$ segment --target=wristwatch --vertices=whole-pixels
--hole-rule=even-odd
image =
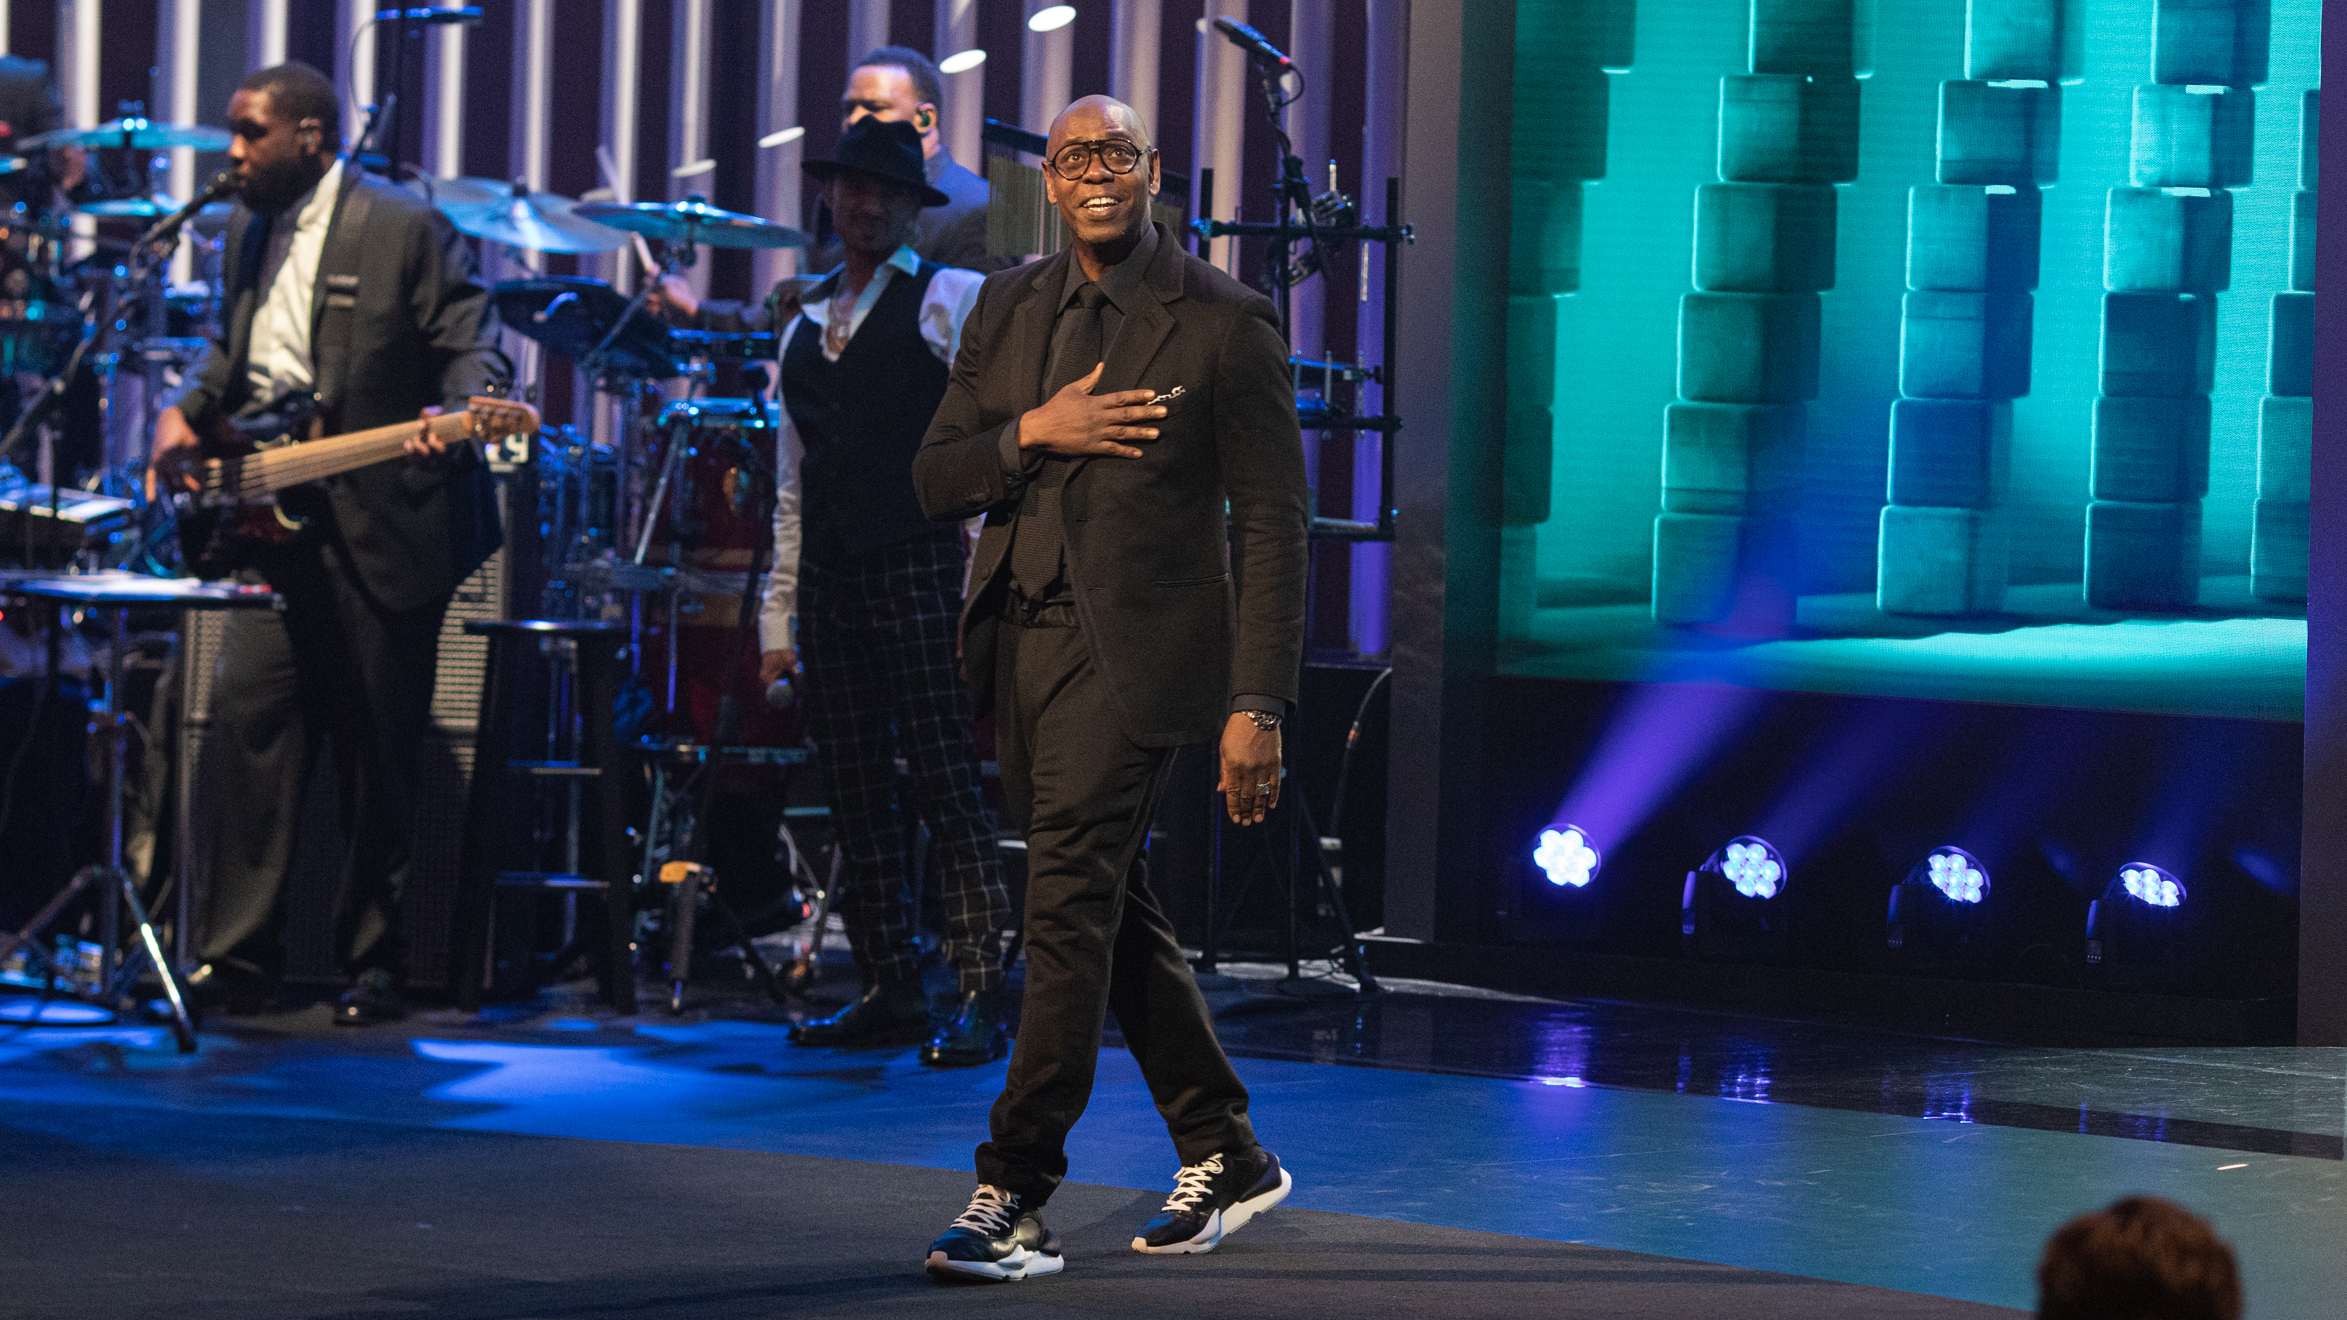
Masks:
[[[1258,710],[1243,711],[1260,731],[1276,731],[1282,722],[1282,716],[1274,712]]]

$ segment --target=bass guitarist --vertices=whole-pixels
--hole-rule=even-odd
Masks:
[[[469,445],[446,445],[420,426],[406,456],[332,477],[283,506],[304,516],[298,534],[252,545],[239,573],[269,583],[285,600],[282,612],[237,612],[230,620],[211,713],[220,730],[197,771],[211,805],[211,897],[192,983],[208,1005],[229,1012],[265,1008],[282,970],[282,894],[294,855],[296,823],[321,742],[331,744],[346,841],[333,908],[334,949],[350,984],[335,1006],[335,1021],[359,1026],[403,1015],[401,897],[412,858],[412,833],[441,617],[457,585],[499,545],[501,534],[488,472]],[[207,436],[295,399],[308,401],[327,433],[388,425],[487,393],[496,371],[482,324],[487,299],[469,252],[446,220],[420,199],[340,159],[340,106],[333,84],[313,67],[291,62],[246,77],[227,107],[238,202],[226,233],[226,325],[179,400],[160,415],[152,459],[158,481],[193,490],[190,468]]]

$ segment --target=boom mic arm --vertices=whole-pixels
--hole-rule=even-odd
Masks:
[[[138,239],[137,247],[141,249],[175,239],[179,230],[206,206],[227,196],[235,190],[236,184],[232,171],[223,171],[217,174],[210,183],[175,213],[160,220]]]
[[[1244,23],[1225,17],[1216,17],[1212,24],[1224,34],[1229,41],[1254,56],[1278,66],[1283,70],[1293,68],[1292,60],[1271,43],[1260,31]]]

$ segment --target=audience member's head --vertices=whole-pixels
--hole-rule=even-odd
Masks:
[[[2135,1195],[2063,1225],[2048,1242],[2038,1269],[2040,1320],[2239,1320],[2243,1304],[2233,1249],[2201,1218],[2166,1200]]]

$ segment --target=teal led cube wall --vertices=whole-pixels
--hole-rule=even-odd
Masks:
[[[2016,85],[1969,80],[1943,82],[1938,139],[1937,181],[1944,184],[2002,185],[2020,188],[2054,184],[2059,174],[2060,90],[2057,86]]]
[[[2090,494],[2092,499],[2150,503],[2171,503],[2203,499],[2208,492],[2211,407],[2208,397],[2158,398],[2104,396],[2096,400],[2090,446]]]
[[[1716,183],[1697,187],[1694,287],[1700,291],[1767,293],[1816,293],[1834,287],[1837,193],[1831,185]]]
[[[1966,8],[1964,77],[1969,80],[2059,82],[2079,75],[2082,7],[2078,0],[1974,0]]]
[[[1678,402],[1667,406],[1663,458],[1663,508],[1669,512],[1745,515],[1788,511],[1798,500],[1803,475],[1804,411],[1802,404],[1733,404]]]
[[[2092,501],[2087,509],[2084,596],[2089,607],[2112,610],[2175,609],[2191,606],[2198,599],[2201,540],[2201,502],[2129,502]]]
[[[2179,85],[2200,84],[2247,88],[2267,81],[2271,20],[2269,0],[2153,0],[2153,83]]]
[[[2007,401],[1922,398],[1901,398],[1892,404],[1890,461],[1886,496],[1890,504],[1915,507],[1985,509],[1996,504],[2009,479],[2011,406]]]
[[[2237,188],[2250,185],[2254,171],[2254,93],[2247,88],[2145,84],[2135,89],[2129,183],[2135,187]]]
[[[2027,292],[2039,286],[2043,194],[2035,187],[1923,184],[1909,190],[1906,280],[1909,289],[1973,292]]]
[[[2145,188],[2122,188],[2109,191],[2106,206],[2104,288],[2116,292],[2216,292],[2230,287],[2234,198],[2226,190],[2180,190]]]
[[[1883,507],[1878,539],[1878,606],[1886,613],[1920,615],[1961,615],[1993,612],[2001,608],[2009,575],[2009,535],[2001,525],[2001,513],[1994,508],[1918,507],[1894,504]]]
[[[1828,183],[1851,181],[1857,174],[1859,83],[1854,77],[1820,77],[1785,74],[1731,75],[1722,79],[1719,117],[1718,172],[1723,182]]]

